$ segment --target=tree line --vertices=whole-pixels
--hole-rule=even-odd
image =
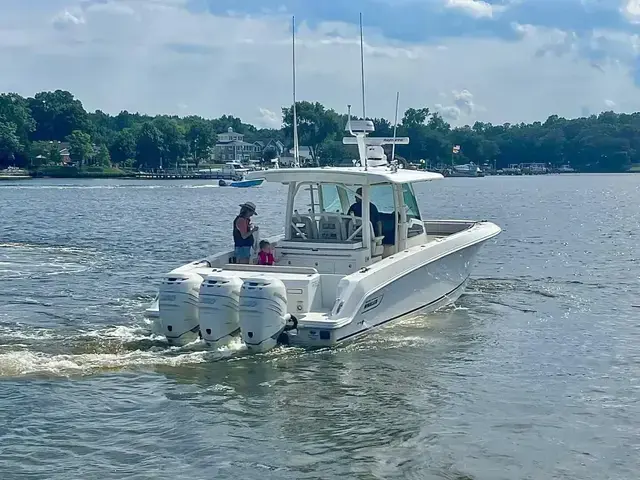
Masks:
[[[111,166],[144,169],[168,168],[185,161],[197,165],[211,161],[218,134],[230,128],[244,135],[247,142],[279,140],[290,148],[292,144],[292,107],[282,108],[282,129],[260,129],[228,114],[214,119],[191,116],[182,117],[165,115],[152,116],[124,111],[114,116],[101,111],[87,112],[80,101],[67,91],[57,90],[38,93],[28,99],[14,93],[0,94],[0,168],[12,166],[34,169],[60,162],[59,142],[66,142],[72,160],[78,166]],[[479,165],[487,164],[500,168],[522,163],[543,163],[555,166],[568,165],[580,171],[603,172],[627,171],[633,163],[640,163],[640,113],[618,114],[610,111],[588,117],[566,119],[553,114],[543,122],[495,125],[478,121],[472,125],[452,128],[439,113],[424,107],[407,109],[397,127],[397,136],[410,136],[411,144],[397,146],[396,153],[406,161],[431,165],[474,162]],[[347,116],[316,102],[297,102],[298,132],[301,145],[310,146],[312,164],[328,165],[354,158],[354,152],[342,144]],[[374,118],[375,136],[393,136],[393,124],[385,118]],[[279,154],[272,147],[260,153],[266,161]],[[452,155],[453,145],[460,145],[459,153]]]

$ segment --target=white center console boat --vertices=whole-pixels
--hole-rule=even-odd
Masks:
[[[467,220],[426,220],[421,217],[413,187],[415,183],[443,179],[442,175],[424,171],[406,170],[386,161],[382,146],[389,143],[408,143],[409,139],[367,137],[374,130],[372,121],[350,121],[346,129],[353,135],[344,141],[359,146],[359,166],[340,168],[285,168],[249,173],[248,177],[264,178],[266,182],[278,182],[289,186],[283,235],[271,239],[278,261],[274,266],[234,264],[233,251],[225,251],[178,268],[164,276],[158,296],[146,314],[156,318],[170,344],[183,344],[201,338],[211,346],[221,345],[238,333],[250,351],[266,351],[280,343],[308,347],[327,347],[356,337],[374,328],[404,316],[420,312],[427,313],[455,301],[463,293],[476,254],[483,244],[502,231],[492,222]]]

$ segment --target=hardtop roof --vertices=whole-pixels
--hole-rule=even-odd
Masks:
[[[251,172],[247,175],[247,179],[254,179],[263,178],[268,182],[290,183],[295,182],[338,183],[357,185],[371,185],[383,183],[392,183],[399,184],[425,182],[444,178],[441,174],[432,172],[402,169],[393,172],[389,167],[370,167],[365,171],[363,167],[315,167],[311,168],[282,168]]]

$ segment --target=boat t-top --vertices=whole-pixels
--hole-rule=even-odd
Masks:
[[[275,247],[276,265],[237,264],[230,249],[170,271],[162,280],[158,296],[147,312],[147,316],[156,317],[162,332],[170,344],[181,345],[201,338],[209,345],[218,347],[239,335],[250,351],[266,351],[280,344],[308,347],[329,347],[357,337],[372,329],[408,315],[430,312],[454,302],[462,293],[468,281],[474,259],[483,243],[501,233],[499,226],[487,221],[461,220],[426,220],[422,217],[414,189],[415,184],[443,179],[442,174],[400,168],[396,162],[387,160],[382,146],[392,143],[408,143],[410,139],[369,137],[374,130],[373,122],[366,120],[349,120],[346,128],[350,134],[343,143],[358,145],[359,158],[353,167],[283,168],[248,173],[247,178],[255,177],[286,185],[288,190],[282,234],[268,240]]]

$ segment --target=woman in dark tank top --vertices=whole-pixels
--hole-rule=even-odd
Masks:
[[[234,252],[236,263],[246,264],[250,263],[251,249],[254,243],[254,234],[259,228],[251,225],[251,216],[256,215],[256,207],[251,201],[240,205],[241,209],[239,215],[234,218],[233,225]]]

